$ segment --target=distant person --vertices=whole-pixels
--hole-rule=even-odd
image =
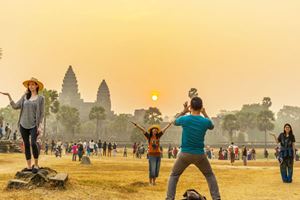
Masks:
[[[77,146],[78,150],[78,155],[79,161],[81,161],[84,153],[84,150],[82,142],[80,141]]]
[[[137,156],[136,155],[137,149],[137,143],[135,142],[132,147],[133,149],[133,157]]]
[[[116,157],[117,155],[117,145],[114,141],[113,146],[113,157]]]
[[[89,143],[89,147],[91,155],[93,156],[95,152],[95,144],[94,140],[91,140]]]
[[[247,155],[248,151],[246,146],[243,146],[242,151],[242,158],[244,166],[247,166]]]
[[[123,152],[123,157],[127,157],[127,148],[125,144]]]
[[[234,143],[232,142],[230,146],[228,148],[229,155],[230,157],[230,161],[231,165],[233,165],[235,161],[235,156],[234,147]]]
[[[139,158],[142,159],[142,155],[143,156],[145,152],[145,148],[143,143],[142,146],[141,144],[138,150],[139,154]]]
[[[44,150],[45,155],[48,155],[49,147],[48,140],[46,140],[45,143],[45,152]]]
[[[281,133],[277,138],[275,134],[270,134],[275,137],[274,138],[276,142],[276,143],[280,144],[280,150],[279,157],[280,165],[280,169],[282,180],[285,183],[292,183],[293,179],[293,169],[294,161],[296,153],[295,142],[295,136],[294,136],[292,128],[290,124],[285,124],[284,127],[283,133]]]
[[[177,158],[178,150],[176,146],[173,148],[173,150],[172,154],[175,159]]]
[[[218,160],[224,160],[224,154],[223,149],[221,146],[218,153]]]
[[[76,161],[78,153],[78,147],[76,143],[74,143],[72,147],[72,155],[73,153],[72,157],[72,161]]]
[[[171,144],[169,144],[168,151],[168,158],[171,159],[172,157],[172,148]]]
[[[20,128],[20,132],[22,136],[25,148],[25,155],[27,163],[27,170],[31,170],[33,173],[37,173],[39,169],[39,151],[37,141],[37,137],[42,134],[42,130],[43,126],[42,125],[44,114],[45,101],[43,96],[39,95],[39,91],[42,91],[44,86],[41,82],[34,78],[32,78],[23,82],[23,84],[27,90],[25,94],[21,97],[19,101],[15,103],[12,99],[9,93],[0,92],[2,94],[8,96],[11,105],[13,109],[20,109],[20,114],[18,122],[18,127]],[[31,149],[34,159],[34,163],[32,166],[31,155]],[[31,138],[31,141],[28,139]]]
[[[140,129],[148,141],[148,151],[149,171],[149,184],[152,185],[156,185],[156,179],[158,178],[160,169],[161,159],[161,152],[160,139],[166,131],[172,124],[172,122],[162,129],[157,125],[154,125],[149,128],[148,127],[148,131],[144,128],[136,123],[132,122],[138,129]]]
[[[103,156],[106,156],[107,146],[106,140],[105,142],[104,140],[103,147]]]
[[[98,149],[100,157],[102,156],[103,152],[103,145],[101,140],[99,140],[98,143]]]
[[[264,158],[267,159],[268,159],[269,155],[269,153],[267,149],[265,149],[264,152]]]
[[[192,164],[196,165],[199,170],[200,170],[207,180],[211,195],[213,200],[221,200],[220,196],[217,181],[211,167],[206,155],[205,156],[204,144],[205,136],[208,129],[213,129],[214,127],[213,123],[209,118],[203,106],[201,98],[197,97],[193,97],[190,102],[190,106],[189,107],[187,101],[184,105],[184,110],[178,115],[182,117],[180,117],[175,120],[175,126],[181,126],[183,130],[182,133],[182,137],[181,152],[176,160],[171,173],[168,184],[167,200],[175,200],[176,188],[179,179],[181,175],[188,166]],[[190,112],[192,113],[189,115],[185,115]],[[203,116],[200,116],[202,112]]]
[[[256,160],[256,152],[255,148],[252,148],[251,155],[252,153],[252,160]]]
[[[55,146],[56,146],[55,142],[52,138],[51,145],[51,156],[52,154],[55,150]]]
[[[13,140],[16,141],[17,139],[17,130],[15,130],[13,134]]]
[[[108,157],[111,157],[112,147],[111,141],[110,143],[109,141],[108,148]]]

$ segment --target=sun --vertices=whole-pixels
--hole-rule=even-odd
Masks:
[[[158,96],[155,94],[152,95],[152,100],[155,101],[157,101],[158,100]]]

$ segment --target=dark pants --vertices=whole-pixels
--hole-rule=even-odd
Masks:
[[[181,152],[178,156],[176,161],[173,167],[169,180],[168,187],[167,196],[166,200],[174,200],[175,198],[177,184],[181,175],[184,171],[189,165],[194,164],[202,173],[205,177],[208,183],[209,189],[213,200],[221,200],[218,186],[217,181],[211,167],[206,155],[203,154],[203,155],[184,153]]]
[[[39,155],[39,151],[38,146],[36,140],[37,142],[37,135],[38,137],[37,131],[37,127],[35,127],[31,129],[27,129],[23,128],[20,124],[20,129],[21,135],[23,139],[25,150],[26,161],[27,160],[31,160],[31,152],[30,145],[29,136],[31,136],[31,146],[34,159],[38,159]]]
[[[293,170],[293,158],[289,158],[291,157],[287,158],[284,158],[281,164],[280,165],[280,169],[281,175],[283,182],[287,183],[291,183],[292,182]]]

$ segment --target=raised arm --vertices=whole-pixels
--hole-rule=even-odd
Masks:
[[[169,123],[161,130],[162,133],[166,133],[164,132],[175,122],[173,121]]]
[[[278,138],[277,138],[275,133],[270,133],[270,135],[274,137],[276,143],[278,144],[279,143]]]
[[[174,124],[176,120],[176,119],[180,117],[185,115],[190,112],[190,105],[188,105],[188,102],[186,102],[183,104],[184,108],[182,112],[176,114],[174,120],[171,122],[169,123]]]
[[[292,143],[292,144],[294,156],[294,159],[296,159],[296,153],[295,142]]]
[[[139,129],[144,133],[146,133],[147,132],[145,128],[141,126],[134,122],[130,121],[133,125]]]
[[[0,92],[0,94],[2,94],[8,96],[10,102],[10,106],[11,105],[13,109],[20,109],[21,107],[21,106],[24,96],[22,96],[20,100],[15,103],[11,97],[12,96],[8,93]]]

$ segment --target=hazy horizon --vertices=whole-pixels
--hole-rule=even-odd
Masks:
[[[158,107],[164,115],[172,116],[181,110],[183,102],[188,100],[188,90],[193,87],[197,88],[209,115],[214,116],[221,110],[239,110],[243,104],[258,103],[266,96],[271,97],[273,105],[270,109],[276,112],[285,105],[300,106],[300,95],[298,91],[300,68],[300,2],[291,0],[286,2],[268,0],[264,1],[256,0],[249,2],[235,0],[229,1],[199,1],[193,0],[186,2],[177,0],[155,1],[103,1],[75,2],[70,0],[37,2],[31,0],[25,1],[2,1],[0,7],[1,19],[0,46],[3,54],[0,63],[0,91],[10,92],[16,101],[24,91],[21,81],[34,77],[43,81],[47,89],[54,89],[60,92],[63,79],[68,66],[72,65],[77,77],[81,98],[88,102],[95,102],[97,90],[103,78],[106,80],[110,90],[113,110],[117,113],[133,113],[134,109],[145,108],[152,106]],[[8,98],[0,95],[0,108],[8,105]],[[160,94],[157,102],[151,101],[151,94],[154,90]]]

